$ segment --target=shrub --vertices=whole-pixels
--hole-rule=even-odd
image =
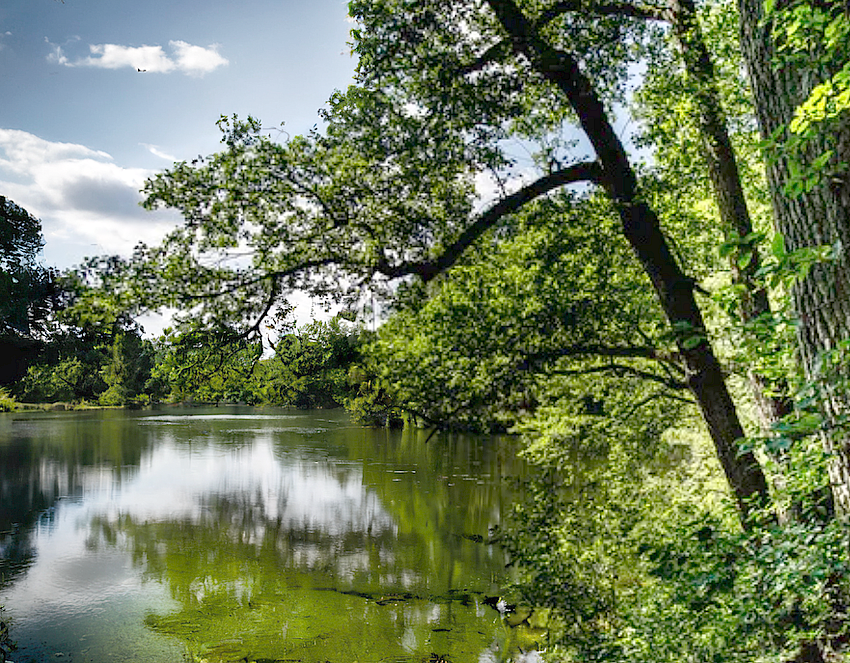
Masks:
[[[17,409],[17,403],[16,399],[12,396],[4,389],[0,389],[0,412],[11,412]]]

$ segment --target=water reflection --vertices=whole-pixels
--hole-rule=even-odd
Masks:
[[[503,476],[521,471],[505,441],[431,440],[413,430],[400,433],[353,428],[343,413],[304,414],[219,410],[138,414],[111,412],[0,418],[0,601],[10,610],[23,661],[61,653],[85,660],[179,660],[182,651],[210,661],[298,658],[338,661],[395,659],[426,660],[431,654],[450,655],[452,661],[506,660],[506,634],[480,597],[494,591],[504,564],[499,549],[482,543],[508,497]]]

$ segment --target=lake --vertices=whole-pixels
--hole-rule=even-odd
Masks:
[[[511,438],[432,436],[421,430],[392,431],[355,426],[344,412],[227,407],[130,411],[41,412],[0,415],[0,603],[18,649],[9,658],[14,661],[153,661],[330,661],[499,662],[513,660],[528,636],[508,628],[484,599],[499,595],[507,563],[499,546],[489,542],[512,498],[513,478],[524,474]]]

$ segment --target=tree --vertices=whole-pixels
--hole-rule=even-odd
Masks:
[[[360,358],[358,332],[347,327],[339,317],[334,317],[329,322],[315,321],[282,336],[275,346],[275,355],[263,364],[261,381],[263,394],[268,402],[287,404],[302,408],[314,408],[339,407],[351,391],[348,378],[350,366]]]
[[[154,348],[151,342],[142,338],[138,329],[117,332],[108,351],[107,359],[100,372],[107,389],[99,397],[100,402],[107,405],[129,405],[141,397],[157,397],[162,395],[157,383],[151,383],[151,375],[154,364]]]
[[[158,385],[159,389],[173,401],[182,402],[216,402],[223,401],[240,402],[254,402],[260,399],[254,380],[263,349],[261,344],[250,341],[231,328],[225,327],[214,330],[192,327],[185,327],[180,330],[168,330],[157,342],[158,350],[155,364],[152,370],[151,386]]]
[[[637,407],[641,399],[667,398],[688,401],[685,374],[677,360],[663,319],[644,285],[642,272],[619,231],[617,219],[604,195],[581,200],[562,191],[523,209],[510,231],[466,256],[451,272],[428,288],[427,297],[416,288],[400,297],[397,308],[377,333],[376,341],[366,349],[370,364],[391,387],[399,403],[431,426],[477,430],[507,430],[550,401],[573,402],[567,409],[592,410],[601,415],[607,406],[600,386],[609,379],[643,380],[649,386],[628,400]],[[558,387],[558,382],[584,379],[585,387]],[[594,226],[580,222],[580,218],[594,218]]]
[[[683,272],[661,229],[656,213],[641,194],[638,179],[606,110],[603,93],[614,99],[625,62],[621,57],[603,64],[606,47],[622,56],[624,30],[638,39],[644,27],[594,17],[545,23],[533,21],[513,2],[447,3],[352,3],[352,12],[365,27],[355,32],[362,84],[332,98],[326,116],[328,131],[277,145],[261,135],[256,124],[224,126],[227,150],[197,167],[184,164],[148,183],[148,206],[170,205],[182,210],[188,224],[173,234],[164,247],[142,252],[132,269],[139,276],[165,272],[188,286],[192,300],[248,286],[268,298],[281,286],[316,286],[316,276],[357,285],[374,276],[393,279],[416,275],[427,282],[453,265],[486,230],[511,223],[511,215],[535,199],[570,184],[591,184],[604,190],[620,219],[621,231],[635,253],[673,329],[691,389],[699,403],[742,514],[752,499],[766,500],[768,486],[753,454],[739,451],[737,442],[744,434],[694,296],[694,280]],[[504,187],[513,161],[502,144],[510,136],[535,138],[541,145],[538,178],[510,193]],[[255,253],[253,267],[230,272],[197,260],[196,249],[218,251],[246,244]],[[573,117],[587,136],[596,157],[560,166],[567,159],[559,133],[564,121]],[[490,174],[502,192],[484,212],[475,213],[474,178]],[[598,47],[601,33],[618,37],[591,55],[589,41]],[[164,288],[146,295],[172,302]],[[589,68],[599,81],[594,85],[584,70]]]
[[[54,273],[37,262],[43,243],[40,221],[12,201],[0,195],[0,340],[5,359],[0,377],[0,383],[7,384],[19,379],[36,352],[39,345],[34,341],[33,335],[43,331],[54,297]]]
[[[847,174],[847,164],[850,160],[850,125],[847,121],[847,102],[841,103],[841,81],[846,79],[848,56],[846,35],[850,25],[841,3],[770,3],[768,13],[760,0],[740,0],[741,42],[755,101],[756,115],[763,137],[778,147],[769,154],[767,172],[776,225],[790,251],[829,245],[838,247],[839,260],[814,266],[794,289],[795,310],[799,320],[798,343],[801,362],[809,379],[819,380],[819,358],[823,353],[838,350],[850,336],[850,273],[845,249],[850,245],[850,178]],[[831,479],[837,505],[843,512],[850,512],[850,439],[841,423],[850,398],[846,389],[831,389],[826,398],[826,413],[829,423],[824,438],[827,451],[832,456]],[[806,105],[825,109],[806,122]],[[830,103],[824,86],[832,89],[839,103]],[[827,85],[835,80],[839,88]]]
[[[43,336],[39,353],[23,377],[13,388],[19,399],[31,402],[96,401],[108,390],[107,405],[122,404],[146,392],[142,386],[150,373],[151,347],[141,336],[142,330],[129,314],[70,271],[57,280],[56,289],[57,306],[49,318],[49,329]]]
[[[12,332],[30,337],[34,327],[44,320],[45,306],[52,274],[37,262],[43,243],[40,221],[12,201],[0,196],[0,268],[0,331],[5,334]]]
[[[733,285],[738,289],[737,311],[743,325],[755,325],[761,318],[772,315],[766,288],[759,282],[760,258],[756,246],[758,234],[754,229],[734,147],[729,133],[726,112],[722,102],[713,59],[705,43],[695,4],[692,0],[673,0],[666,12],[682,51],[682,58],[692,86],[692,93],[702,139],[704,156],[727,246],[733,247],[728,253]],[[762,431],[769,432],[771,426],[790,412],[791,405],[785,384],[769,384],[768,379],[757,371],[751,369],[748,376],[761,421]]]

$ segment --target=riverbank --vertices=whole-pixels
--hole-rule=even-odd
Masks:
[[[174,403],[162,403],[115,405],[103,405],[86,401],[78,402],[33,403],[22,403],[10,398],[5,402],[9,403],[6,408],[0,407],[0,412],[41,411],[73,411],[96,410],[155,410],[167,408],[190,408],[211,407],[245,406],[249,404],[238,402],[206,402]],[[272,407],[282,407],[280,406],[268,406]]]
[[[16,402],[14,411],[62,411],[87,410],[128,409],[123,406],[105,406],[97,404],[84,403],[69,403],[65,402],[49,403],[20,403]]]

